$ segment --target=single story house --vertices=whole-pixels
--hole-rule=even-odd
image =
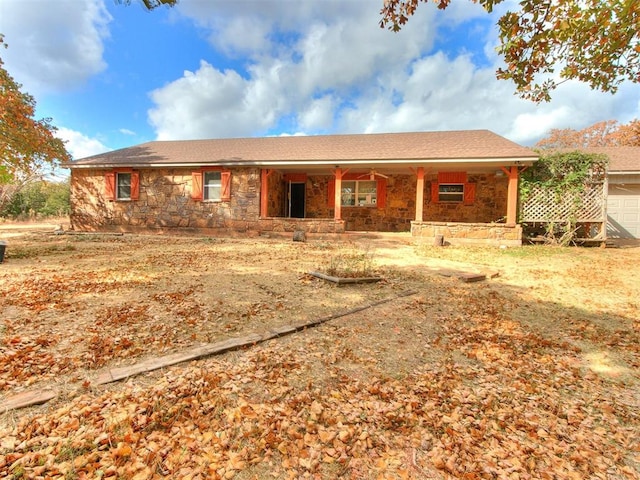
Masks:
[[[589,153],[601,153],[607,155],[609,159],[609,165],[607,173],[607,238],[616,239],[640,239],[640,146],[623,146],[621,147],[600,147],[588,149]]]
[[[71,225],[74,230],[97,231],[187,230],[212,233],[218,230],[253,233],[304,231],[308,233],[342,233],[346,231],[412,232],[415,237],[432,238],[442,235],[449,243],[521,244],[522,230],[517,223],[518,173],[538,159],[537,153],[487,130],[463,131],[247,138],[173,141],[156,141],[72,161],[63,165],[71,170]]]

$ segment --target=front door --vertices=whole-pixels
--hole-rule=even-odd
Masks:
[[[289,193],[288,197],[289,201],[289,217],[294,218],[305,218],[305,183],[299,183],[289,182]]]

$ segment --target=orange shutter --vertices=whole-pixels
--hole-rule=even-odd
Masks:
[[[464,205],[471,205],[475,202],[476,184],[474,183],[465,183],[464,188],[464,199],[463,201]]]
[[[331,178],[328,183],[328,199],[327,203],[329,208],[335,208],[335,178]]]
[[[192,173],[192,188],[191,195],[192,199],[197,200],[203,200],[203,176],[202,171],[196,171]]]
[[[379,178],[377,181],[377,209],[384,209],[386,204],[387,182],[385,178]]]
[[[467,182],[467,176],[466,172],[438,172],[438,183],[443,184],[463,184]]]
[[[132,172],[131,175],[131,200],[138,200],[139,198],[140,183],[139,176],[139,172]]]
[[[116,176],[115,172],[109,172],[105,174],[105,196],[107,200],[115,200],[115,188]]]
[[[231,201],[231,171],[221,171],[221,201]]]
[[[431,202],[434,203],[438,203],[439,199],[439,185],[437,182],[433,181],[431,183]]]

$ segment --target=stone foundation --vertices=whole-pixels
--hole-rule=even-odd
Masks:
[[[325,219],[311,219],[289,218],[264,218],[259,220],[257,227],[260,232],[272,232],[276,233],[287,232],[302,231],[306,233],[345,233],[345,224],[343,220]]]
[[[444,237],[444,244],[459,245],[471,244],[475,245],[518,246],[522,246],[522,229],[521,225],[510,225],[495,223],[457,223],[435,222],[411,222],[411,236],[427,242],[434,242],[436,237],[440,235]]]

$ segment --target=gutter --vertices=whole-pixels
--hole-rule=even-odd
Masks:
[[[385,165],[389,166],[404,165],[463,164],[469,163],[480,164],[523,165],[532,165],[539,157],[508,157],[506,158],[487,158],[431,159],[427,160],[411,159],[388,160],[381,159],[339,160],[323,160],[309,161],[291,160],[287,161],[275,160],[263,160],[235,162],[231,161],[215,161],[168,163],[107,162],[98,164],[76,164],[72,161],[60,165],[64,168],[77,169],[94,169],[117,168],[190,168],[208,166],[241,167],[310,167],[339,167],[367,165]]]

